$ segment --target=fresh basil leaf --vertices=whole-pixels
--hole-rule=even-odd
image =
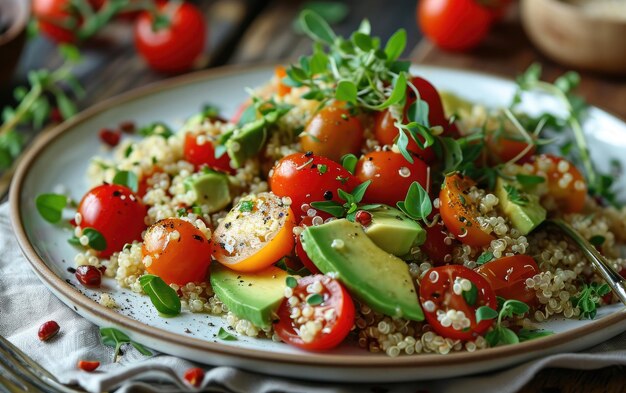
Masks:
[[[504,304],[501,311],[503,315],[509,317],[513,315],[511,314],[523,315],[529,311],[529,306],[523,302],[513,299],[507,299]]]
[[[175,316],[179,314],[181,310],[181,303],[176,291],[169,286],[159,277],[155,275],[147,274],[140,277],[139,281],[144,291],[148,295],[158,312],[163,315],[169,317]]]
[[[354,202],[355,200],[353,195],[347,192],[342,189],[337,189],[337,191],[339,198],[345,201],[349,204]]]
[[[325,20],[318,14],[310,10],[303,10],[299,17],[300,23],[304,30],[312,39],[330,44],[334,42],[336,38],[335,34]]]
[[[530,175],[517,174],[516,179],[519,183],[521,185],[525,187],[532,186],[543,183],[547,180],[542,176]]]
[[[165,123],[161,122],[154,122],[152,123],[140,128],[138,134],[145,137],[150,136],[157,135],[161,136],[166,139],[175,134]]]
[[[297,285],[297,279],[292,276],[287,276],[286,279],[286,285],[290,288],[295,288]]]
[[[83,235],[89,239],[88,246],[93,249],[97,251],[102,251],[106,249],[107,245],[106,241],[103,235],[97,230],[93,228],[87,227],[82,230]]]
[[[427,128],[430,127],[429,118],[428,119],[429,113],[429,106],[427,102],[423,100],[419,99],[410,105],[409,109],[407,114],[409,121],[419,123],[417,124],[422,125]]]
[[[323,201],[317,202],[311,202],[310,206],[316,209],[323,211],[335,217],[342,217],[345,212],[343,207],[337,203],[332,201]]]
[[[554,81],[554,85],[566,94],[577,88],[580,83],[581,78],[579,74],[573,71],[569,71],[559,77]]]
[[[60,90],[60,91],[55,94],[55,98],[60,112],[64,120],[68,119],[75,115],[77,111],[75,104],[69,99],[65,93]]]
[[[322,304],[324,300],[322,295],[317,293],[316,293],[309,295],[306,299],[307,303],[312,306],[316,306]]]
[[[475,313],[476,321],[478,323],[484,320],[489,320],[494,319],[498,317],[498,312],[490,307],[486,306],[482,306],[477,309]]]
[[[358,158],[355,155],[351,154],[345,154],[341,159],[341,164],[346,170],[352,174],[356,173],[355,172],[356,166],[358,162]]]
[[[494,257],[493,253],[488,251],[483,253],[478,257],[476,262],[478,265],[482,265],[494,259]]]
[[[47,221],[51,223],[57,223],[61,221],[63,209],[67,206],[68,200],[67,196],[58,194],[39,194],[36,199],[35,202],[37,210],[42,217]]]
[[[356,46],[360,49],[365,52],[367,52],[373,49],[374,48],[372,38],[368,35],[361,33],[357,31],[352,36],[352,40]]]
[[[522,342],[542,337],[548,336],[554,334],[554,332],[545,330],[531,330],[523,328],[518,331],[517,335],[519,339],[520,342]]]
[[[123,344],[127,344],[129,343],[139,351],[142,355],[147,356],[151,356],[154,354],[142,345],[138,343],[131,340],[126,334],[119,330],[115,328],[111,327],[107,327],[99,329],[102,344],[108,346],[115,348],[114,355],[114,362],[117,357],[120,349]]]
[[[606,239],[604,236],[598,235],[594,235],[589,239],[589,243],[597,247],[599,247],[603,245]]]
[[[350,194],[354,197],[354,202],[358,203],[359,202],[361,201],[368,187],[371,184],[372,180],[368,180],[360,184],[353,189]]]
[[[226,341],[233,341],[237,340],[237,337],[231,334],[224,329],[225,328],[220,327],[220,328],[217,335],[219,339]]]
[[[469,291],[463,291],[462,294],[464,299],[469,306],[473,306],[475,305],[478,298],[478,290],[475,284],[471,283],[471,287]]]
[[[124,186],[128,188],[134,192],[138,192],[139,181],[137,176],[134,172],[130,171],[118,171],[112,180],[113,184],[116,184]]]
[[[346,101],[356,105],[357,97],[357,88],[353,81],[343,80],[338,83],[336,90],[335,97],[337,100]]]
[[[497,325],[494,329],[486,333],[484,337],[490,347],[494,347],[498,345],[500,343],[501,339],[501,329]]]
[[[154,354],[144,346],[142,344],[132,341],[129,343],[143,355],[146,356],[151,356]]]
[[[302,9],[310,10],[318,14],[329,24],[335,24],[344,20],[349,12],[348,6],[344,3],[332,1],[308,1],[304,4]],[[303,28],[299,19],[295,19],[293,26],[294,30],[298,33],[303,33]]]
[[[407,37],[406,30],[400,29],[391,36],[386,45],[384,51],[386,55],[388,61],[392,62],[398,59],[402,54],[406,46],[406,41]]]
[[[443,146],[444,162],[444,173],[447,174],[451,173],[457,170],[458,166],[463,162],[463,154],[461,148],[459,144],[455,139],[447,137],[440,137],[439,140]]]
[[[398,202],[397,206],[410,217],[416,220],[424,220],[432,211],[432,202],[427,192],[419,183],[414,181],[410,186],[408,190],[404,202]]]
[[[389,106],[397,104],[405,98],[407,84],[406,73],[401,72],[395,80],[393,89],[389,97],[382,103],[374,107],[374,109],[381,110],[389,107]]]

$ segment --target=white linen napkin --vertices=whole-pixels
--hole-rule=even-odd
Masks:
[[[113,349],[102,345],[99,340],[99,329],[64,305],[42,284],[31,270],[14,237],[9,219],[9,207],[6,203],[0,206],[0,334],[8,339],[53,374],[63,383],[77,383],[89,392],[111,391],[115,389],[119,392],[139,391],[150,392],[196,391],[250,393],[288,392],[301,393],[335,392],[340,393],[373,392],[404,393],[426,390],[430,392],[514,392],[520,389],[540,370],[547,367],[556,367],[578,369],[595,369],[611,365],[626,365],[626,333],[582,353],[571,353],[555,355],[532,361],[507,370],[474,376],[434,381],[394,384],[365,385],[321,383],[267,376],[230,367],[209,367],[171,356],[158,354],[148,359],[128,345],[119,363],[112,363]],[[181,376],[191,367],[202,367],[207,371],[201,389],[194,389],[185,384]],[[49,320],[56,320],[61,327],[60,333],[48,342],[41,342],[37,335],[39,326]],[[80,359],[101,361],[101,365],[95,373],[89,373],[77,370],[76,365]]]

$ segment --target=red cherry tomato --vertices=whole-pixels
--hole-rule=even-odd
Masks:
[[[337,191],[339,189],[349,192],[359,184],[357,179],[349,172],[339,164],[327,158],[307,153],[295,153],[281,159],[270,173],[269,185],[272,192],[280,197],[288,197],[292,200],[291,208],[298,218],[305,216],[307,212],[302,210],[302,206],[317,201],[331,200],[342,203],[344,202],[339,198]],[[319,216],[325,218],[330,217],[326,213],[318,212]]]
[[[300,142],[303,150],[329,158],[338,163],[345,154],[359,154],[363,141],[363,127],[359,119],[350,114],[348,110],[335,105],[325,107],[315,114],[306,127],[304,132],[300,135]]]
[[[159,276],[168,284],[174,283],[180,285],[184,285],[190,282],[205,282],[211,260],[211,245],[203,233],[190,222],[177,218],[167,218],[156,223],[149,228],[144,237],[144,243],[142,247],[143,261],[146,266],[148,273]]]
[[[71,1],[67,0],[34,0],[32,4],[32,10],[34,15],[38,22],[39,30],[56,42],[62,42],[66,43],[75,41],[76,39],[74,32],[68,28],[61,27],[65,23],[78,22],[78,14],[71,5]]]
[[[207,36],[207,28],[203,13],[195,6],[187,1],[178,4],[163,2],[159,2],[159,12],[165,12],[170,21],[171,25],[157,31],[153,31],[153,18],[150,12],[144,12],[138,17],[135,27],[135,44],[138,51],[141,55],[152,68],[158,71],[169,73],[183,72],[191,68],[193,64],[203,52]]]
[[[515,299],[527,303],[531,303],[536,300],[536,292],[526,287],[525,281],[539,273],[539,269],[536,263],[532,257],[525,255],[515,255],[490,261],[476,268],[476,271],[485,277],[490,284],[496,295],[507,299]]]
[[[408,162],[400,153],[396,153],[392,151],[375,151],[365,155],[358,161],[355,173],[360,182],[372,180],[364,195],[363,202],[368,203],[383,203],[394,207],[398,201],[403,201],[411,184],[415,181],[422,185],[424,189],[429,190],[430,184],[429,174],[430,170],[429,166],[417,157],[413,157],[414,161],[413,163]]]
[[[446,239],[448,236],[445,226],[440,219],[433,227],[424,226],[426,233],[426,241],[420,248],[431,260],[435,266],[440,266],[447,262],[446,257],[449,255],[451,257],[453,250],[453,243],[450,239],[446,244]]]
[[[355,319],[355,309],[354,304],[348,292],[339,282],[324,275],[305,276],[298,280],[298,284],[293,290],[293,295],[299,299],[299,303],[293,307],[289,304],[288,299],[284,299],[277,312],[279,319],[274,325],[275,332],[284,342],[306,350],[324,350],[336,347],[343,341],[353,327]],[[298,308],[302,311],[306,307],[313,307],[313,315],[310,320],[318,321],[321,325],[320,331],[306,333],[303,324],[291,318],[292,308]],[[321,284],[322,289],[320,293],[322,300],[320,304],[309,305],[307,299],[312,294],[306,289],[318,282]]]
[[[487,245],[494,239],[492,235],[482,230],[477,219],[479,215],[478,207],[470,200],[468,194],[469,190],[475,183],[474,181],[457,173],[446,177],[439,196],[441,217],[447,229],[459,240],[463,243],[472,246],[483,246]]]
[[[321,274],[321,272],[314,263],[308,256],[303,248],[301,241],[300,236],[296,236],[295,251],[296,257],[299,259],[303,266],[313,274]],[[299,225],[305,228],[312,225],[312,217],[307,216],[302,219]]]
[[[81,216],[80,228],[92,228],[101,233],[106,242],[106,249],[100,252],[100,257],[107,258],[114,252],[120,251],[125,244],[141,239],[141,234],[146,227],[144,220],[146,213],[146,209],[129,188],[118,185],[110,184],[106,184],[96,187],[89,191],[82,199],[78,207],[78,212]]]
[[[432,327],[436,333],[446,338],[465,340],[472,340],[487,331],[492,324],[494,320],[484,320],[477,323],[475,315],[477,309],[482,306],[487,306],[497,310],[497,300],[494,292],[485,278],[474,271],[461,265],[447,265],[427,270],[420,283],[420,299],[426,320]],[[468,280],[477,290],[477,295],[474,304],[468,304],[463,295],[464,280]],[[452,318],[448,315],[444,316],[442,312],[447,314],[451,311],[458,313]],[[464,317],[457,314],[463,312]]]
[[[421,99],[427,103],[429,108],[428,117],[430,126],[440,126],[444,127],[444,136],[453,136],[453,134],[458,133],[455,126],[449,124],[445,116],[441,99],[437,90],[431,83],[420,77],[413,77],[411,81],[418,91]],[[398,130],[395,126],[393,117],[389,111],[385,111],[376,113],[374,125],[374,134],[379,143],[388,145],[392,145],[398,136]],[[435,160],[435,154],[431,146],[422,150],[413,138],[409,138],[408,150],[420,156],[425,162],[430,163]],[[404,110],[404,121],[408,123],[408,118],[407,113],[416,99],[416,95],[412,88],[408,88],[406,93],[407,98]],[[419,139],[423,142],[423,138],[420,135]]]
[[[418,5],[417,12],[418,23],[424,35],[442,49],[451,50],[466,50],[478,45],[488,33],[493,19],[490,9],[481,5],[475,0],[421,0]]]
[[[583,176],[577,168],[570,162],[563,158],[547,154],[543,154],[536,157],[533,164],[537,175],[545,177],[547,181],[548,192],[548,196],[552,198],[561,212],[568,213],[575,213],[580,212],[584,208],[587,192],[587,186]]]
[[[208,136],[200,134],[198,135],[186,133],[183,149],[183,155],[185,160],[193,164],[197,170],[204,166],[207,166],[215,170],[225,172],[232,174],[236,172],[230,165],[230,157],[226,154],[224,154],[218,158],[215,157],[215,148]]]
[[[526,153],[515,162],[520,163],[527,162],[534,154],[536,151],[536,147],[533,143],[529,148],[529,143],[526,141],[516,137],[504,134],[489,133],[486,137],[487,150],[490,156],[490,160],[494,165],[496,164],[505,163],[513,159],[527,149]]]

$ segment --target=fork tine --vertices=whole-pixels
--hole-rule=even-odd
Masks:
[[[18,360],[22,364],[26,366],[44,376],[55,381],[57,381],[55,377],[27,355],[0,334],[0,349],[3,349],[10,354],[10,356]]]
[[[25,391],[24,389],[19,386],[9,379],[4,376],[2,372],[0,372],[0,392],[5,393],[24,393]]]
[[[13,368],[6,364],[5,362],[10,361],[3,356],[0,357],[0,358],[0,377],[2,378],[0,381],[5,388],[12,392],[14,391],[21,392],[33,392],[37,391],[35,386],[27,380],[24,376],[19,373]]]

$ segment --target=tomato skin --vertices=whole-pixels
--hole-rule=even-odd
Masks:
[[[39,30],[54,41],[58,43],[71,43],[76,41],[75,34],[70,30],[57,25],[78,17],[72,12],[69,0],[34,0],[32,4],[32,12],[38,22]]]
[[[100,258],[107,258],[115,252],[120,251],[126,243],[131,243],[136,240],[141,240],[141,235],[146,226],[144,220],[146,213],[146,209],[129,188],[113,184],[104,184],[91,189],[81,200],[77,210],[81,217],[80,224],[81,228],[94,228],[103,235],[107,248],[99,253]]]
[[[152,15],[148,12],[143,12],[137,19],[135,26],[135,45],[138,51],[152,69],[166,73],[176,73],[188,70],[203,52],[207,36],[207,28],[203,13],[195,6],[188,2],[182,2],[176,9],[175,15],[169,15],[171,22],[170,26],[156,32],[152,30]],[[159,1],[158,6],[161,11],[168,11],[167,2]]]
[[[324,197],[332,194],[331,200],[342,203],[336,189],[340,189],[349,192],[359,184],[358,179],[339,164],[327,158],[306,153],[295,153],[281,159],[270,173],[269,185],[272,192],[281,197],[288,197],[292,200],[291,208],[298,218],[306,216],[306,212],[301,209],[302,205],[317,201],[328,200]],[[326,173],[320,173],[320,165],[326,165]],[[318,215],[326,218],[330,216],[318,210]],[[343,180],[337,180],[338,176]]]
[[[493,320],[486,320],[476,323],[475,310],[482,306],[487,306],[497,310],[497,300],[494,292],[485,278],[474,271],[461,265],[447,265],[433,268],[427,271],[420,282],[420,301],[427,321],[436,333],[446,338],[465,340],[472,340],[489,329],[493,323]],[[441,310],[446,312],[451,309],[462,311],[470,321],[469,331],[455,330],[452,326],[445,327],[438,319],[436,311]],[[476,286],[478,291],[477,300],[474,305],[469,305],[462,295],[455,294],[452,287],[457,277],[468,280]],[[433,302],[435,306],[432,311],[424,304],[428,301]]]
[[[275,69],[276,87],[276,91],[278,95],[279,96],[283,96],[291,92],[291,87],[286,85],[281,80],[287,76],[286,69],[284,66],[277,66]]]
[[[526,287],[525,280],[533,277],[539,273],[539,269],[534,259],[527,255],[515,255],[501,258],[490,261],[476,268],[475,271],[484,276],[490,284],[496,295],[507,299],[515,299],[530,304],[537,300],[535,291]]]
[[[493,134],[488,134],[486,140],[487,150],[490,156],[492,165],[493,164],[505,163],[512,160],[528,148],[528,142],[523,141],[509,137],[505,135],[501,135],[497,136]],[[536,151],[536,145],[532,144],[530,148],[516,163],[523,163],[529,161]]]
[[[420,248],[431,260],[435,266],[442,266],[446,261],[446,256],[450,255],[451,257],[453,250],[453,243],[450,241],[448,245],[445,240],[448,235],[445,226],[440,219],[433,227],[424,226],[426,233],[426,241]]]
[[[383,203],[394,207],[398,201],[403,201],[410,186],[414,181],[418,182],[428,191],[430,187],[430,170],[429,166],[417,157],[413,157],[414,161],[411,165],[400,153],[396,153],[392,151],[375,151],[365,155],[358,161],[355,173],[360,183],[371,180],[371,184],[368,187],[363,198],[363,202],[368,203]],[[406,176],[401,175],[402,171]]]
[[[326,322],[326,327],[330,331],[318,333],[311,342],[305,342],[296,332],[293,320],[290,317],[291,307],[285,297],[277,312],[279,319],[274,325],[275,332],[286,343],[306,350],[319,351],[334,348],[343,341],[353,327],[355,319],[355,307],[351,297],[345,288],[339,282],[324,275],[313,275],[300,278],[297,286],[293,289],[294,295],[306,294],[306,287],[317,281],[322,281],[324,302],[319,305],[313,307],[315,317],[320,316],[330,309],[335,309],[336,320]]]
[[[479,44],[489,31],[493,18],[491,11],[474,0],[421,0],[418,5],[417,12],[418,23],[424,35],[441,48],[446,50],[457,51],[467,50]]]
[[[587,186],[584,177],[576,167],[570,162],[564,158],[548,154],[543,154],[535,157],[533,164],[535,169],[535,174],[545,177],[547,182],[548,191],[548,195],[553,198],[559,210],[565,213],[576,213],[582,211],[584,207],[587,193]],[[567,175],[571,180],[566,183],[564,188],[562,183],[565,179]]]
[[[300,141],[303,151],[310,151],[317,155],[326,157],[336,162],[340,162],[341,158],[346,154],[359,154],[363,141],[363,127],[359,119],[351,115],[349,111],[336,105],[331,105],[323,108],[310,120],[300,138]]]
[[[151,263],[145,267],[148,273],[159,276],[168,284],[184,285],[190,282],[205,282],[211,261],[211,245],[203,233],[190,222],[177,218],[167,218],[156,223],[149,228],[144,237],[144,243],[142,247],[143,257],[150,256]],[[172,234],[178,232],[178,237],[174,238]]]
[[[415,86],[419,93],[420,99],[426,102],[429,108],[428,117],[429,124],[432,126],[440,126],[444,127],[443,136],[454,136],[459,133],[454,125],[450,125],[445,116],[442,102],[439,93],[431,83],[424,79],[416,76],[411,78],[411,83]],[[398,130],[394,124],[395,121],[389,110],[376,113],[374,124],[374,134],[379,143],[383,145],[392,145],[399,134]],[[416,154],[426,162],[431,163],[435,160],[436,156],[432,146],[422,150],[415,140],[409,136],[408,150]],[[407,114],[411,106],[416,100],[415,92],[409,87],[406,93],[407,97],[404,112],[404,121],[409,122]],[[424,140],[420,135],[418,137],[422,143]]]
[[[232,175],[236,172],[230,165],[230,158],[228,154],[224,154],[218,158],[215,157],[215,149],[213,143],[205,136],[207,139],[204,143],[200,144],[198,142],[198,134],[186,133],[183,149],[183,155],[185,160],[193,164],[198,171],[202,166],[207,166],[212,169],[228,173]]]
[[[473,205],[466,194],[475,183],[474,181],[457,173],[446,177],[439,196],[441,217],[447,229],[459,240],[463,243],[472,246],[479,247],[487,245],[495,238],[492,235],[482,230],[476,218],[479,214],[477,207]]]
[[[303,248],[300,236],[295,236],[295,254],[302,264],[307,270],[313,274],[322,274],[320,270],[318,269],[314,263],[308,256]],[[312,217],[307,216],[302,219],[299,225],[304,228],[312,225]]]

